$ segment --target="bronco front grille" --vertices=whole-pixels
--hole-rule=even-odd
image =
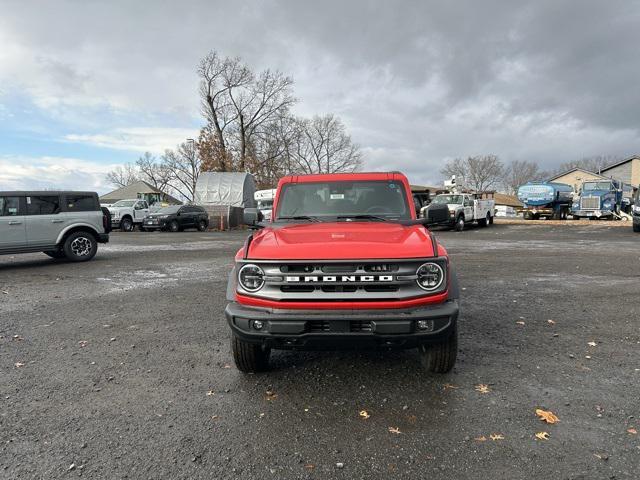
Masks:
[[[583,197],[582,196],[580,206],[581,204],[581,209],[586,210],[592,210],[599,209],[600,207],[600,197],[590,196],[588,197]]]
[[[431,294],[436,294],[446,290],[448,284],[446,277],[438,291],[427,292],[419,287],[416,282],[416,272],[419,266],[428,261],[434,261],[441,265],[446,274],[446,258],[432,258],[403,260],[358,260],[350,262],[332,261],[305,262],[285,261],[279,263],[272,261],[253,261],[247,259],[246,263],[258,263],[265,273],[265,285],[257,292],[244,292],[240,286],[238,292],[270,300],[286,302],[394,301],[420,297]]]

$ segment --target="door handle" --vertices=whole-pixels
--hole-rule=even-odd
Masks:
[[[51,220],[51,223],[62,223],[65,221],[63,220],[59,220],[53,219],[55,220]]]
[[[23,222],[15,221],[11,221],[7,223],[10,225],[21,225],[22,223]]]

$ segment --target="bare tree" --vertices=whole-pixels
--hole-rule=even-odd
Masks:
[[[272,121],[275,116],[285,113],[295,100],[292,94],[293,80],[277,71],[266,70],[257,75],[238,58],[221,58],[214,50],[202,60],[198,69],[200,80],[200,93],[203,112],[208,123],[207,128],[216,139],[217,161],[221,162],[220,171],[229,171],[227,163],[230,159],[230,151],[234,150],[238,157],[237,169],[246,170],[247,157],[250,144],[265,125]]]
[[[295,149],[292,153],[296,164],[294,168],[302,173],[326,173],[353,172],[361,166],[362,158],[360,147],[352,142],[351,137],[347,134],[345,126],[340,119],[332,114],[321,116],[316,116],[309,120],[300,118],[297,122],[297,131],[294,138]]]
[[[150,152],[145,152],[136,162],[140,178],[146,181],[156,188],[160,190],[164,191],[173,178],[173,173],[162,158],[159,163],[157,158],[153,156]]]
[[[507,194],[515,194],[519,186],[528,182],[538,180],[544,180],[544,179],[537,163],[526,161],[516,161],[511,162],[504,170],[502,183]]]
[[[172,177],[169,185],[189,202],[193,202],[196,184],[201,170],[201,160],[196,147],[193,142],[185,142],[178,145],[175,150],[166,150],[162,160],[171,173]]]
[[[470,157],[465,159],[457,158],[446,163],[441,172],[444,176],[449,177],[455,174],[457,184],[465,188],[481,191],[489,190],[498,186],[502,178],[503,170],[503,165],[499,158],[495,155],[490,154]]]
[[[562,163],[555,169],[549,172],[549,177],[565,172],[574,168],[579,168],[596,173],[600,173],[600,170],[623,159],[622,157],[615,155],[595,155],[597,156],[584,157],[580,159]]]
[[[128,163],[121,166],[118,166],[106,174],[106,181],[116,187],[121,188],[137,181],[140,179],[140,175],[135,165]]]

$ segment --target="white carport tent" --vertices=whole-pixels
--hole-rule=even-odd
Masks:
[[[242,172],[204,172],[199,175],[194,194],[194,203],[203,206],[223,206],[249,208],[255,208],[254,194],[256,189],[254,177],[250,173]]]

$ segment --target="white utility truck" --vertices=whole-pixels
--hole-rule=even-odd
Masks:
[[[254,193],[254,198],[257,204],[257,209],[261,211],[265,220],[271,220],[272,213],[272,209],[275,197],[276,189],[268,189],[266,190],[259,190]]]
[[[446,204],[449,211],[449,218],[446,224],[458,231],[462,231],[467,224],[476,223],[481,227],[485,227],[489,225],[493,224],[495,213],[495,201],[493,198],[493,192],[471,193],[462,191],[455,185],[455,176],[449,181],[445,181],[445,187],[450,188],[450,193],[437,194],[432,200],[430,205],[441,205]],[[426,212],[422,212],[421,216],[425,216]],[[429,206],[423,208],[428,210]]]

